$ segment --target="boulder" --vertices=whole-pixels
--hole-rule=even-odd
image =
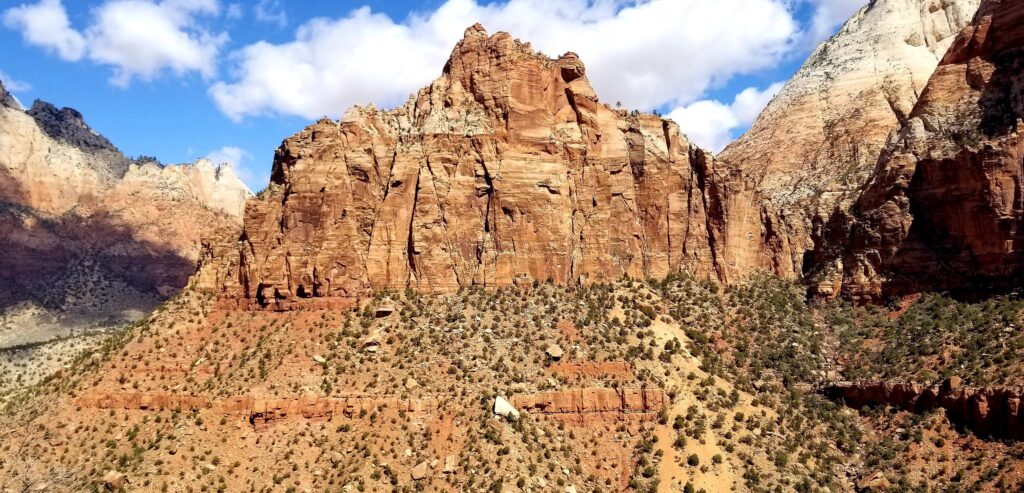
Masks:
[[[493,411],[496,415],[513,419],[518,419],[520,415],[519,411],[506,399],[504,397],[498,396],[495,400],[493,408]]]
[[[857,491],[874,492],[879,492],[884,491],[890,488],[891,484],[882,472],[876,472],[863,478],[857,482]]]
[[[417,480],[417,481],[425,479],[429,476],[429,465],[427,461],[423,461],[415,466],[412,470],[411,475],[413,480]]]
[[[456,472],[457,462],[457,458],[453,455],[447,455],[445,458],[443,467],[442,472],[446,474],[453,474]]]
[[[109,491],[118,491],[124,489],[129,482],[128,478],[125,474],[111,470],[104,474],[102,481],[104,487]]]

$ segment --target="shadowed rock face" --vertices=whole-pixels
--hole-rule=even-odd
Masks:
[[[184,287],[195,270],[200,251],[200,238],[223,228],[237,230],[248,191],[227,167],[219,167],[202,160],[192,165],[168,166],[128,159],[105,138],[93,131],[75,110],[37,101],[28,112],[8,104],[0,104],[0,253],[0,314],[18,321],[0,337],[0,345],[38,342],[77,329],[118,324],[145,315],[160,299]]]
[[[824,389],[824,393],[831,398],[844,401],[847,405],[857,408],[865,406],[890,405],[914,412],[923,412],[935,409],[944,409],[952,421],[983,436],[1019,440],[1024,439],[1024,410],[1021,406],[1024,390],[1009,388],[981,388],[961,387],[959,378],[955,377],[937,386],[926,386],[910,383],[870,382],[840,382]]]
[[[1024,145],[1021,141],[1019,120],[1024,112],[1024,3],[989,0],[982,5],[973,24],[959,35],[926,87],[909,118],[883,154],[876,171],[851,211],[835,213],[808,260],[829,285],[841,285],[843,293],[855,299],[870,301],[927,290],[948,290],[968,293],[1012,288],[1024,273],[1024,231],[1022,227],[1024,187]]]
[[[227,295],[269,303],[293,298],[362,295],[372,290],[409,288],[430,292],[452,291],[464,285],[501,286],[535,280],[574,283],[608,280],[623,276],[660,277],[682,270],[726,280],[758,267],[782,274],[793,271],[784,238],[774,237],[774,230],[763,226],[760,208],[750,206],[753,194],[737,175],[719,170],[711,155],[691,145],[675,124],[652,115],[617,111],[599,102],[575,53],[551,60],[503,32],[492,36],[474,25],[454,49],[441,77],[394,111],[356,106],[338,122],[322,120],[285,141],[276,153],[270,189],[248,206],[239,251],[209,261],[200,282]],[[730,217],[748,226],[724,227]]]
[[[107,139],[90,128],[86,123],[81,113],[74,109],[66,107],[59,109],[46,101],[36,100],[27,112],[37,123],[42,130],[53,139],[88,151],[109,151],[115,153],[119,153],[118,149]],[[123,162],[119,175],[123,175],[127,168],[127,162]]]

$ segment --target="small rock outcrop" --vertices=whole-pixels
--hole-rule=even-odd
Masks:
[[[874,405],[889,405],[915,412],[922,412],[937,409],[945,410],[951,421],[973,431],[978,435],[1017,440],[1024,440],[1024,410],[1021,405],[1024,394],[1024,389],[999,387],[995,388],[975,388],[963,386],[955,376],[939,385],[927,386],[915,383],[883,382],[840,382],[824,388],[825,395],[836,400],[841,400],[849,406],[856,408]]]
[[[632,417],[651,418],[668,406],[668,399],[661,389],[589,389],[582,389],[553,391],[513,396],[511,405],[529,414],[559,416],[571,419],[580,418],[585,421],[589,419],[608,419]]]
[[[106,151],[114,153],[120,152],[108,139],[95,131],[87,125],[82,114],[73,108],[58,108],[52,104],[41,100],[35,100],[31,107],[27,112],[50,138],[62,143],[88,151]],[[127,162],[121,170],[121,174],[127,170]]]
[[[123,473],[111,470],[105,473],[102,479],[103,486],[108,491],[122,491],[129,483],[128,477]]]

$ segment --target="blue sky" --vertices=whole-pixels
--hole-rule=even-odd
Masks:
[[[580,54],[601,100],[670,115],[700,144],[716,150],[743,131],[782,83],[793,74],[816,43],[831,34],[864,0],[517,0],[335,1],[124,0],[17,0],[0,4],[0,78],[26,107],[36,98],[80,110],[90,124],[130,156],[151,155],[166,163],[189,162],[208,155],[233,162],[248,185],[256,191],[266,184],[274,151],[280,141],[322,115],[337,118],[352,104],[396,105],[439,74],[449,51],[467,26],[481,20],[489,31],[506,30],[553,57],[570,50]]]

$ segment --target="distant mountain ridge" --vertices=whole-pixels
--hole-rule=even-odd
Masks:
[[[144,315],[162,299],[184,286],[195,269],[203,237],[224,229],[239,228],[244,202],[251,194],[229,167],[201,160],[189,165],[165,166],[153,161],[128,159],[108,139],[91,129],[78,111],[37,100],[27,112],[4,90],[0,89],[0,194],[0,279],[5,289],[0,290],[0,316],[21,321],[0,330],[0,344],[42,340],[69,330],[99,326]],[[38,315],[21,317],[24,312]]]

